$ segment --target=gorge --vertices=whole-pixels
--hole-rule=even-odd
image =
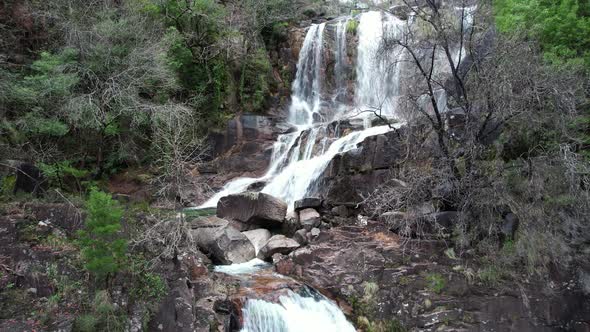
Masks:
[[[590,331],[590,57],[590,6],[582,1],[504,0],[57,0],[53,1],[11,0],[0,5],[0,331],[117,331],[229,332]]]

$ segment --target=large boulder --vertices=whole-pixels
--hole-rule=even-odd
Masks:
[[[321,207],[322,202],[320,198],[312,197],[307,197],[309,198],[305,198],[295,201],[294,204],[294,209],[297,211],[308,208],[317,208]]]
[[[216,217],[207,217],[196,220],[192,224],[192,234],[198,246],[206,252],[212,255],[213,259],[222,264],[244,263],[256,257],[255,247],[246,235],[242,234],[227,221]]]
[[[271,237],[272,236],[270,232],[266,229],[257,229],[253,230],[242,232],[251,242],[253,245],[255,249],[256,253],[266,244]]]
[[[283,235],[276,235],[271,237],[267,243],[260,250],[257,257],[261,259],[266,259],[271,257],[277,253],[284,254],[288,254],[299,247],[301,246],[298,242]]]
[[[253,224],[268,227],[281,227],[287,212],[287,203],[278,198],[262,193],[246,192],[244,193],[236,194],[223,197],[219,200],[217,207],[217,216],[221,218],[230,219],[249,224]]]

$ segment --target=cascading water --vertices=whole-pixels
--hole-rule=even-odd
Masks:
[[[370,11],[360,15],[358,30],[358,36],[359,40],[357,64],[356,69],[357,74],[356,101],[356,108],[355,112],[376,111],[387,117],[395,117],[396,103],[396,98],[399,94],[399,77],[403,54],[403,48],[399,47],[382,53],[382,47],[384,39],[399,38],[403,32],[406,22],[392,15],[376,11]]]
[[[292,100],[289,113],[289,123],[299,126],[305,126],[309,127],[313,122],[315,114],[319,115],[321,103],[321,76],[322,62],[323,40],[324,29],[326,24],[324,23],[317,25],[312,25],[306,35],[300,54],[295,81],[293,83]]]
[[[257,299],[248,300],[243,310],[244,324],[242,332],[276,332],[280,331],[289,332],[325,332],[329,331],[348,332],[354,332],[355,330],[351,323],[347,321],[344,315],[337,305],[328,299],[316,292],[311,290],[306,290],[305,296],[290,291],[287,296],[281,296],[278,303],[272,303]]]
[[[254,183],[263,181],[267,184],[261,191],[286,200],[291,209],[295,200],[314,194],[317,180],[335,155],[354,149],[367,137],[384,133],[390,130],[389,126],[372,127],[366,124],[364,130],[355,131],[343,137],[339,137],[339,130],[334,130],[331,137],[327,128],[332,121],[355,118],[350,110],[358,110],[367,107],[382,107],[382,116],[395,117],[395,98],[399,92],[399,63],[403,52],[395,50],[389,54],[383,55],[378,52],[383,36],[402,34],[404,22],[391,15],[380,12],[367,12],[360,15],[360,22],[357,31],[359,39],[356,69],[357,77],[354,105],[347,105],[347,48],[346,27],[351,17],[340,18],[332,24],[336,24],[334,41],[334,70],[335,82],[334,91],[323,91],[328,88],[325,83],[324,38],[326,23],[312,25],[308,30],[301,49],[297,66],[297,71],[293,86],[288,121],[297,130],[288,134],[280,135],[274,145],[270,166],[265,175],[259,178],[242,178],[231,181],[218,193],[199,207],[214,207],[219,199],[224,196],[245,191]],[[332,96],[332,102],[323,99],[323,96]],[[370,119],[367,115],[362,115],[360,121]],[[330,110],[324,109],[331,104],[335,107]]]

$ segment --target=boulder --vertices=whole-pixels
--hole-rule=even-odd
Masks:
[[[312,228],[310,232],[312,237],[313,238],[314,238],[320,235],[321,231],[319,228]]]
[[[307,231],[305,229],[301,229],[297,231],[296,231],[293,237],[293,239],[303,246],[304,245],[308,243],[306,236]]]
[[[212,255],[215,260],[222,264],[243,263],[255,258],[256,254],[254,246],[248,237],[232,226],[225,220],[213,216],[211,217],[201,218],[191,223],[193,237],[200,248]]]
[[[299,211],[303,209],[310,208],[317,208],[321,207],[322,202],[320,198],[310,197],[309,198],[305,198],[295,201],[294,205],[295,211]]]
[[[264,229],[257,229],[253,230],[242,232],[250,241],[253,245],[256,253],[266,244],[271,237],[272,236],[270,232],[268,230]]]
[[[226,196],[221,198],[217,205],[217,216],[221,218],[235,220],[244,223],[270,227],[280,227],[284,221],[287,211],[287,204],[280,199],[264,193],[247,192]]]
[[[292,239],[288,238],[283,235],[276,235],[271,237],[267,243],[260,250],[257,257],[261,259],[266,259],[272,257],[275,253],[288,254],[299,247],[301,245],[296,241]]]
[[[304,227],[307,231],[311,230],[311,228],[319,226],[321,219],[320,215],[316,210],[311,208],[307,208],[300,211],[299,212],[299,219],[300,225]]]

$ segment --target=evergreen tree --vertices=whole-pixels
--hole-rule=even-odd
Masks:
[[[82,256],[85,262],[85,268],[99,279],[106,280],[121,269],[127,246],[127,241],[120,235],[121,221],[123,211],[117,202],[113,200],[109,194],[93,189],[86,204],[88,214],[84,230],[79,231],[79,240]]]

